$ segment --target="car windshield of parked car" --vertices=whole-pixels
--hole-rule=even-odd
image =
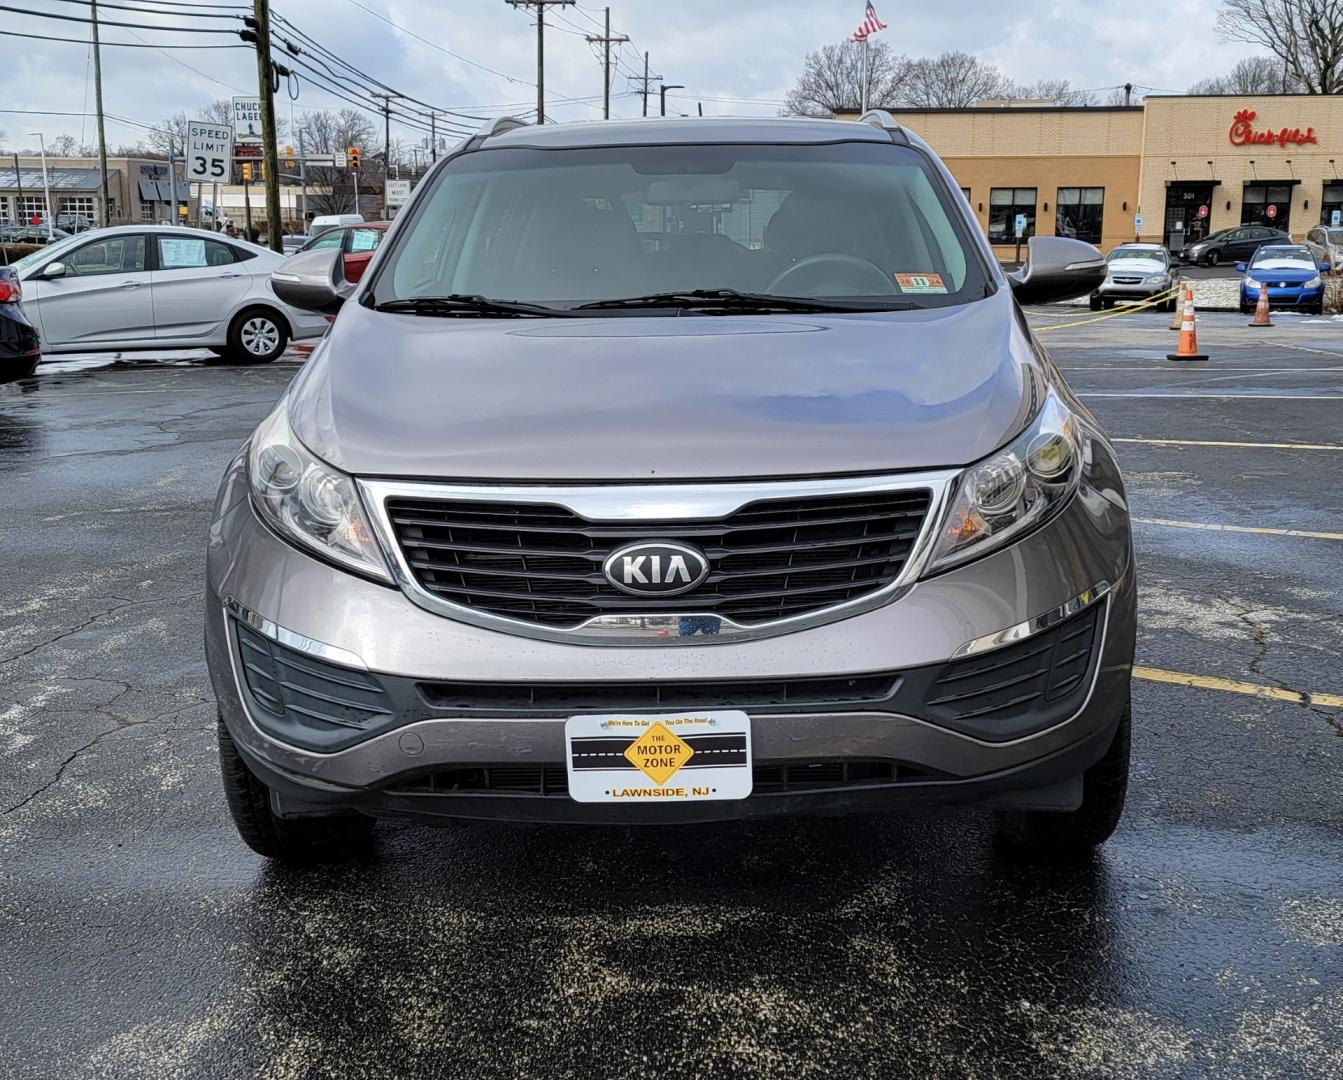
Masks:
[[[59,239],[35,252],[26,255],[10,264],[13,269],[21,273],[40,262],[53,261],[60,261],[61,254],[70,250],[77,243],[86,241],[87,237],[72,235]]]
[[[602,147],[552,150],[500,148],[464,153],[439,173],[433,189],[420,199],[383,262],[369,301],[374,305],[419,297],[470,294],[560,307],[690,290],[725,290],[794,298],[848,300],[862,307],[942,306],[985,296],[989,278],[944,184],[922,153],[890,143],[846,142],[820,145],[725,144]]]
[[[1107,259],[1107,263],[1123,262],[1141,262],[1150,263],[1155,271],[1169,266],[1167,252],[1163,249],[1145,248],[1133,246],[1126,246],[1122,245],[1113,249]]]
[[[1327,243],[1343,245],[1343,228],[1329,228],[1327,231]]]
[[[1262,248],[1254,255],[1249,268],[1258,270],[1289,269],[1316,269],[1316,261],[1310,249],[1303,246]]]

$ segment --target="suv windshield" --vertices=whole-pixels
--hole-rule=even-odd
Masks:
[[[422,297],[471,296],[564,307],[672,293],[716,291],[853,303],[857,309],[947,305],[984,296],[989,281],[952,198],[926,158],[914,149],[889,143],[847,142],[818,145],[725,144],[564,149],[491,148],[459,155],[442,170],[383,260],[369,302],[375,306]],[[691,305],[693,297],[667,301]]]

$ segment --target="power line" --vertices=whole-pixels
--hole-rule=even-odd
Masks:
[[[459,61],[488,72],[515,84],[526,85],[534,85],[522,79],[518,79],[470,59],[444,47],[395,22],[357,0],[348,0],[348,2],[370,14],[403,33],[418,40]]]
[[[101,26],[134,28],[176,33],[235,34],[235,30],[220,28],[195,28],[190,30],[153,24],[115,22],[99,20]],[[70,15],[65,15],[54,12],[46,12],[0,4],[0,10],[47,19],[52,19],[89,25],[93,20]]]
[[[140,43],[109,41],[102,41],[102,46],[165,49],[177,50],[186,49],[211,49],[215,50],[241,48],[246,48],[241,43],[233,44],[199,44],[195,45],[175,44],[152,45]],[[4,30],[0,30],[0,36],[13,37],[80,45],[87,45],[87,42],[61,37]],[[100,21],[100,25],[123,25],[103,23]]]
[[[145,8],[112,2],[108,0],[99,0],[99,7],[118,9],[143,14],[148,14],[194,18],[229,19],[241,19],[241,15],[235,13],[229,14],[216,14],[202,11],[186,10],[161,11],[151,8]],[[58,0],[58,2],[72,3],[85,7],[89,7],[89,0]],[[105,22],[100,20],[103,25],[114,25]],[[174,29],[170,27],[159,27],[163,29]],[[162,2],[172,2],[172,0],[162,0]],[[231,7],[230,11],[239,10]]]

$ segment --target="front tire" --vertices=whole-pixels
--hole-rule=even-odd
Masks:
[[[996,814],[998,843],[1008,852],[1032,861],[1070,861],[1084,858],[1111,836],[1118,824],[1124,808],[1130,762],[1131,732],[1131,703],[1126,702],[1110,745],[1104,756],[1083,774],[1083,799],[1079,809],[1062,813],[1043,811],[1001,811]]]
[[[1205,255],[1204,264],[1210,267],[1216,267],[1222,260],[1222,253],[1217,250],[1212,250]]]
[[[1090,297],[1090,310],[1094,312],[1102,310],[1103,300],[1099,297],[1094,295]]]
[[[271,810],[270,791],[250,770],[239,753],[221,717],[217,722],[219,758],[224,789],[229,810],[240,837],[257,854],[286,863],[303,864],[344,862],[366,852],[376,823],[372,818],[356,814],[291,819],[279,817]]]
[[[260,364],[272,362],[282,354],[287,346],[289,338],[287,325],[274,311],[264,308],[253,308],[240,313],[230,325],[228,336],[227,357],[234,362],[242,364]]]

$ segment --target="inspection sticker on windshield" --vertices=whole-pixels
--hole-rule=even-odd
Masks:
[[[570,717],[565,724],[566,759],[570,797],[579,802],[620,803],[746,799],[753,789],[749,716],[737,710],[655,715],[602,715]]]
[[[898,273],[893,276],[902,293],[946,293],[947,290],[940,275],[935,273],[915,274]]]

